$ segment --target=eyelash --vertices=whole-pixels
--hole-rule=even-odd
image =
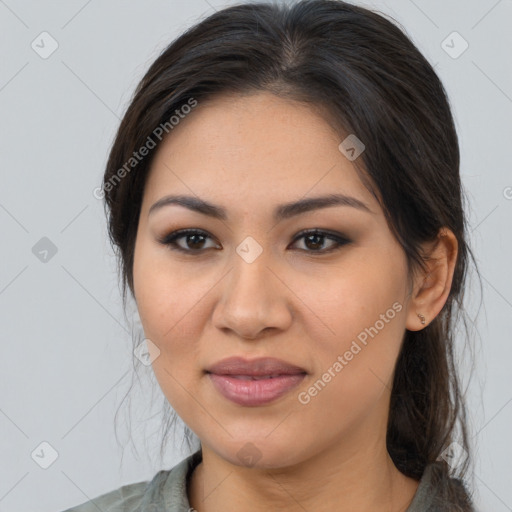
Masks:
[[[293,244],[305,237],[315,235],[331,240],[335,242],[335,246],[325,250],[315,250],[299,249],[303,252],[322,255],[333,252],[340,249],[343,246],[351,243],[351,240],[338,234],[328,232],[317,229],[303,231],[297,234],[292,243]],[[176,241],[189,235],[200,235],[208,238],[212,238],[209,234],[201,230],[193,229],[184,229],[173,232],[158,240],[160,243],[169,247],[169,249],[192,255],[194,253],[199,254],[211,248],[194,250],[186,249],[177,245]]]

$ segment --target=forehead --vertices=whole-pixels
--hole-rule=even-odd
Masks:
[[[145,201],[153,201],[169,192],[195,194],[203,198],[214,197],[223,202],[252,198],[256,203],[272,201],[272,197],[295,199],[311,194],[339,193],[356,195],[367,203],[374,200],[362,183],[352,162],[347,159],[338,148],[344,136],[336,131],[314,106],[278,97],[268,92],[260,92],[245,95],[225,94],[199,104],[176,125],[159,146],[152,164],[145,191]]]

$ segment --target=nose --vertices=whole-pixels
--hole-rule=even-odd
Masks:
[[[215,327],[225,331],[233,331],[241,338],[254,340],[262,337],[264,332],[277,331],[288,329],[293,319],[291,298],[293,294],[288,287],[283,284],[284,279],[279,274],[279,270],[272,268],[270,263],[265,256],[261,255],[254,261],[249,263],[235,253],[233,267],[226,277],[219,283],[221,296],[215,307],[212,320]]]

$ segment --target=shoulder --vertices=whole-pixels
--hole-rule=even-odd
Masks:
[[[460,480],[449,476],[445,462],[438,461],[434,463],[428,464],[421,479],[417,490],[412,502],[406,512],[476,512],[470,496],[463,482]]]
[[[99,509],[103,512],[120,512],[136,510],[140,507],[142,501],[149,487],[161,473],[158,473],[152,481],[139,482],[123,486],[117,489],[101,495],[64,511],[65,512],[98,512]]]
[[[191,455],[169,470],[160,470],[151,480],[133,483],[126,485],[65,510],[65,512],[115,512],[151,511],[164,510],[171,512],[189,509],[186,487],[188,476],[201,459],[200,451]]]

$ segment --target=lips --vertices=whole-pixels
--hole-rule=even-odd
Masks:
[[[206,369],[207,373],[211,373],[219,375],[228,375],[242,377],[264,378],[275,377],[282,375],[294,375],[307,373],[305,369],[276,358],[260,358],[251,360],[247,360],[241,357],[232,357],[223,360],[213,365]]]
[[[259,406],[267,404],[286,394],[301,383],[307,373],[305,369],[274,358],[262,358],[249,361],[239,357],[233,357],[221,361],[209,367],[206,371],[216,390],[225,398],[239,405],[246,406]]]

